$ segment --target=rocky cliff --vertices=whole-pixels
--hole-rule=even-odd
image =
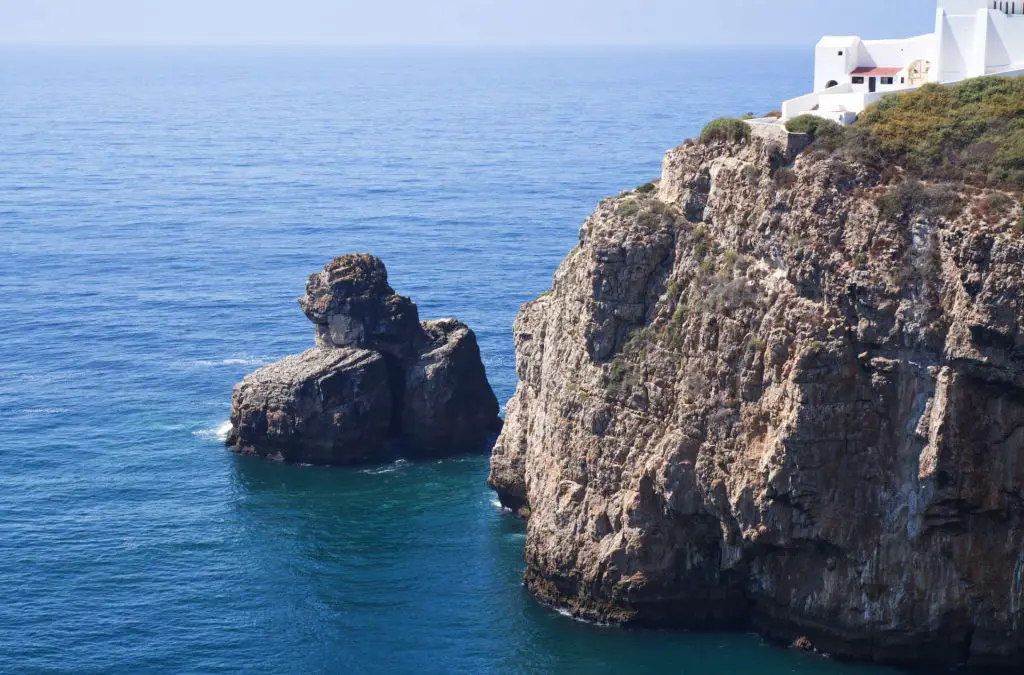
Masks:
[[[560,266],[550,293],[523,307],[514,329],[519,384],[492,459],[491,483],[505,505],[528,516],[526,585],[541,599],[589,620],[683,627],[753,626],[786,642],[805,636],[819,649],[839,656],[900,662],[1024,667],[1024,280],[1020,205],[1000,192],[963,185],[941,186],[903,181],[897,168],[882,173],[839,157],[810,152],[795,158],[783,148],[757,138],[744,142],[689,143],[668,153],[660,181],[603,202],[580,230],[579,245]]]
[[[369,255],[350,255],[336,259],[309,280],[299,304],[315,327],[315,347],[300,355],[289,357],[255,372],[234,388],[228,445],[236,451],[291,462],[321,465],[341,465],[386,460],[401,456],[437,456],[485,450],[487,438],[500,427],[497,401],[487,380],[473,331],[453,319],[420,323],[416,306],[391,288],[383,262]]]

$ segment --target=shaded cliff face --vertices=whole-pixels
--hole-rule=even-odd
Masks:
[[[420,322],[415,304],[392,290],[382,261],[370,255],[351,255],[338,258],[310,277],[299,305],[314,324],[316,347],[256,371],[234,388],[228,445],[237,452],[291,462],[321,465],[342,465],[389,460],[399,456],[430,457],[485,450],[489,436],[500,427],[497,401],[487,380],[474,332],[454,319]]]
[[[837,159],[804,154],[790,167],[782,151],[757,139],[745,144],[688,144],[667,154],[660,183],[603,202],[580,230],[580,243],[558,270],[551,293],[523,307],[515,331],[519,385],[493,456],[490,482],[506,505],[529,515],[526,583],[539,598],[592,620],[700,627],[754,624],[764,633],[786,641],[805,635],[820,649],[842,656],[893,661],[1024,666],[1024,335],[1022,331],[1024,236],[1015,232],[1019,206],[975,189],[883,185],[883,177]]]

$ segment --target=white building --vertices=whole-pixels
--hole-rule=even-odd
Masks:
[[[808,112],[848,125],[870,104],[886,93],[916,88],[928,82],[951,83],[968,78],[987,75],[1024,75],[1024,0],[938,0],[934,33],[897,40],[863,40],[858,37],[825,37],[816,45],[814,92],[785,102],[782,109],[784,121]]]

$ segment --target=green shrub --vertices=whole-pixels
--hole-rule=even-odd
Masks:
[[[731,118],[719,118],[707,124],[702,131],[700,137],[700,141],[704,143],[709,143],[717,141],[740,142],[748,140],[750,136],[751,132],[749,125],[745,122],[739,119]]]
[[[819,128],[813,147],[820,151],[837,152],[877,170],[896,163],[918,178],[941,179],[977,182],[1017,189],[1024,187],[1024,78],[990,77],[967,80],[952,86],[926,85],[915,91],[887,95],[864,111],[854,125],[824,134]]]
[[[903,222],[915,215],[928,217],[953,216],[957,211],[961,202],[955,192],[947,186],[925,186],[916,180],[907,180],[888,190],[876,200],[876,205],[884,218],[896,222]]]
[[[694,253],[698,260],[703,260],[706,256],[709,250],[708,241],[708,234],[705,227],[702,223],[693,231],[694,243]]]
[[[824,135],[829,134],[836,134],[840,132],[840,127],[836,122],[814,115],[806,114],[795,117],[787,122],[785,126],[789,132],[806,134],[814,139],[820,134]]]
[[[684,302],[681,301],[677,306],[672,317],[672,324],[677,326],[686,319],[688,312],[688,305]]]
[[[635,199],[628,199],[620,204],[617,210],[618,215],[625,217],[631,217],[636,215],[640,212],[640,207],[638,203]]]
[[[989,210],[998,214],[1004,213],[1008,210],[1012,203],[1012,199],[1001,193],[990,193],[985,199],[985,207]]]
[[[647,194],[651,193],[655,191],[657,187],[654,182],[648,182],[636,188],[636,192],[643,194]]]
[[[773,177],[774,182],[777,188],[782,189],[792,188],[797,182],[797,177],[795,171],[786,167],[782,167],[776,171]]]

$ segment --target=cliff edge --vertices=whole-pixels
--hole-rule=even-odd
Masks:
[[[869,660],[1020,668],[1024,663],[1024,236],[1017,192],[964,180],[918,182],[897,164],[882,167],[841,152],[809,151],[797,156],[763,138],[709,139],[669,151],[660,181],[603,202],[580,230],[579,243],[559,268],[551,292],[522,308],[514,329],[519,383],[492,458],[490,482],[505,505],[528,516],[526,584],[540,599],[588,620],[702,628],[755,625],[762,633],[787,642],[802,637],[833,655]]]

